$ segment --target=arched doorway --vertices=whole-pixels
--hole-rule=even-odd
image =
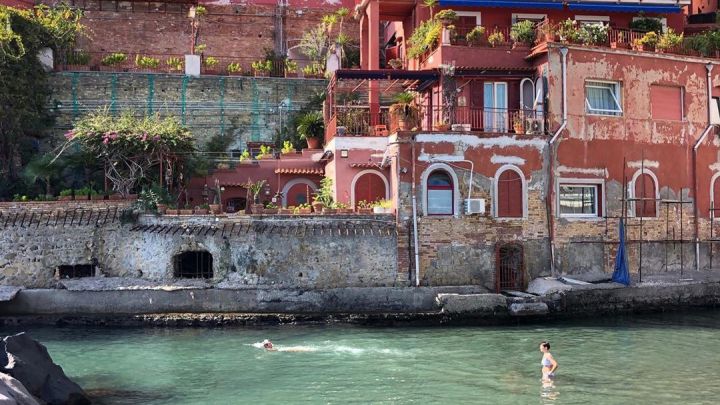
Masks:
[[[388,198],[386,179],[380,173],[370,170],[358,173],[353,182],[353,205],[357,205],[358,202],[365,201],[369,203]]]
[[[505,243],[498,246],[496,252],[496,273],[495,275],[496,289],[497,294],[503,290],[524,290],[524,254],[522,246],[518,243]]]
[[[302,178],[294,179],[285,184],[282,191],[282,207],[296,206],[303,204],[310,204],[313,195],[317,188],[316,184],[310,180]]]
[[[174,278],[198,278],[209,279],[213,278],[213,259],[211,254],[206,251],[187,251],[179,254],[174,257]]]

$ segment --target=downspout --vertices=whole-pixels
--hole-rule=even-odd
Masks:
[[[714,66],[712,63],[706,64],[707,74],[707,84],[708,112],[707,117],[708,121],[708,125],[700,137],[693,146],[692,155],[693,192],[694,200],[693,208],[694,212],[694,230],[695,236],[694,240],[695,248],[695,270],[699,272],[700,266],[699,237],[699,219],[697,173],[697,150],[710,132],[715,126],[712,122],[712,86],[711,72]]]
[[[568,49],[564,47],[560,48],[561,58],[562,94],[562,121],[560,126],[555,132],[551,138],[548,145],[548,189],[546,194],[547,198],[546,205],[546,211],[548,227],[548,236],[550,248],[550,259],[551,275],[555,276],[555,254],[554,231],[554,214],[552,208],[552,204],[554,196],[554,177],[555,155],[553,150],[555,143],[563,132],[567,125],[567,57]]]
[[[416,144],[415,134],[413,134],[411,143],[412,157],[412,199],[413,221],[413,236],[415,263],[414,262],[415,272],[415,286],[420,287],[419,272],[420,267],[419,264],[419,248],[417,222],[417,204],[416,181],[416,152],[415,148]]]

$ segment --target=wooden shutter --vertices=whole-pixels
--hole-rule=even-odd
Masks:
[[[634,188],[636,198],[643,198],[649,200],[637,200],[636,202],[635,217],[656,217],[656,204],[655,184],[653,178],[648,174],[641,174],[635,181]]]
[[[682,93],[682,88],[670,86],[652,85],[650,94],[651,100],[652,119],[681,121],[683,118]]]
[[[519,174],[513,170],[506,170],[498,177],[498,195],[497,197],[498,217],[508,217],[515,218],[523,216],[523,205],[522,182]]]

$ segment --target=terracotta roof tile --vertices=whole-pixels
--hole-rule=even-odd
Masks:
[[[324,170],[321,168],[275,168],[275,174],[297,174],[316,175],[320,175],[320,176],[324,175]]]

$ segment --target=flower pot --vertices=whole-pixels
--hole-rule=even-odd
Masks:
[[[193,214],[193,210],[191,209],[180,209],[178,214],[181,215],[191,215]]]
[[[514,132],[517,134],[523,133],[523,125],[521,124],[515,124],[513,128],[514,128]]]
[[[372,214],[373,212],[373,208],[358,208],[357,211],[360,214]]]
[[[197,208],[193,210],[193,214],[198,215],[208,215],[209,211],[209,209],[201,208]]]
[[[109,200],[118,201],[123,199],[121,194],[119,193],[114,193],[109,196]]]
[[[266,214],[270,215],[274,215],[278,213],[278,209],[276,208],[265,208],[263,213]]]
[[[385,212],[385,208],[381,207],[373,207],[373,213],[376,214],[384,214]]]
[[[281,208],[277,210],[280,215],[289,215],[293,214],[293,210],[291,209],[285,208]]]
[[[210,212],[216,214],[221,213],[221,205],[219,204],[211,204],[209,205],[210,209]]]
[[[285,73],[285,77],[288,78],[297,78],[298,76],[297,72],[295,72],[291,73],[286,71]]]
[[[268,72],[264,71],[262,71],[254,70],[254,77],[266,77],[268,76]]]
[[[305,215],[311,214],[312,213],[312,209],[310,208],[299,208],[298,210],[298,214]]]
[[[91,200],[96,201],[104,200],[104,195],[101,195],[97,194],[95,195],[91,195]]]
[[[328,215],[337,214],[337,209],[324,207],[322,209],[322,214],[324,215]]]
[[[177,215],[179,214],[179,210],[177,209],[171,209],[169,208],[165,210],[165,215]]]
[[[311,149],[320,149],[320,138],[313,137],[311,138],[306,138],[308,148]]]
[[[163,214],[167,211],[168,207],[167,204],[164,204],[160,203],[158,204],[157,205],[157,212],[161,214]]]
[[[73,200],[73,196],[71,195],[67,196],[59,196],[58,199],[60,201],[71,201]]]
[[[317,213],[320,213],[323,209],[325,207],[323,203],[319,202],[313,202],[312,205],[313,211]]]
[[[353,214],[353,210],[350,208],[343,208],[341,209],[337,209],[337,213],[340,214]]]
[[[264,205],[262,204],[251,204],[251,213],[254,214],[263,214],[264,212]]]

